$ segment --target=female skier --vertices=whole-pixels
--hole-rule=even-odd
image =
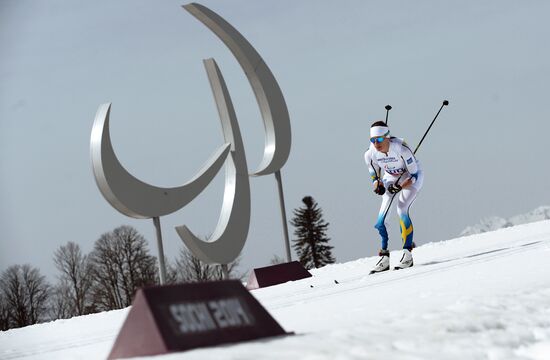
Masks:
[[[379,121],[372,124],[370,131],[370,145],[365,154],[365,158],[376,194],[382,196],[382,201],[377,222],[375,226],[381,237],[381,249],[379,253],[380,258],[370,274],[389,270],[390,264],[388,245],[388,235],[386,227],[386,216],[395,196],[397,204],[397,212],[400,220],[401,234],[403,245],[403,254],[400,261],[393,269],[401,269],[413,266],[413,260],[411,252],[413,248],[413,227],[409,213],[410,208],[423,184],[423,173],[412,151],[402,139],[390,136],[390,132],[385,122]]]

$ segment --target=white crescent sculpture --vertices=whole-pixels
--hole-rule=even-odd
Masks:
[[[191,201],[207,187],[225,162],[226,172],[224,198],[221,212],[217,226],[211,237],[205,241],[198,239],[186,225],[176,227],[176,231],[195,256],[207,263],[227,264],[235,260],[244,246],[249,230],[251,209],[249,175],[244,148],[235,112],[223,77],[214,59],[206,59],[204,63],[214,96],[221,122],[225,144],[218,149],[195,177],[184,185],[174,188],[160,188],[145,183],[132,176],[120,163],[113,150],[109,132],[110,103],[101,105],[98,110],[93,125],[91,139],[91,157],[96,182],[105,199],[116,209],[125,215],[136,218],[153,218],[156,225],[162,283],[165,274],[159,217],[177,211]],[[280,183],[280,170],[287,160],[290,152],[291,140],[290,119],[283,95],[272,73],[258,53],[238,31],[218,15],[202,5],[192,3],[183,7],[217,35],[230,49],[243,69],[251,85],[260,109],[266,134],[263,158],[258,169],[250,175],[259,176],[274,173]]]
[[[231,153],[226,162],[226,169],[224,198],[220,217],[217,225],[211,237],[205,242],[198,238],[185,225],[176,227],[176,231],[187,246],[199,259],[207,263],[227,264],[233,261],[240,253],[246,241],[249,229],[251,204],[249,178],[243,142],[232,102],[222,75],[214,59],[208,59],[204,62],[219,114],[225,141],[231,144]]]
[[[135,218],[151,218],[158,217],[172,213],[182,208],[191,201],[206,188],[221,168],[230,150],[230,144],[225,144],[217,150],[194,178],[182,186],[173,188],[161,188],[147,184],[132,176],[120,163],[113,150],[111,142],[109,127],[110,103],[99,105],[94,122],[91,135],[91,157],[94,175],[98,187],[105,198],[114,208],[123,214]]]
[[[229,48],[244,71],[249,81],[258,103],[264,123],[265,133],[265,139],[264,156],[257,170],[250,175],[257,176],[272,174],[280,170],[286,162],[289,156],[291,147],[291,130],[289,114],[282,92],[272,72],[256,50],[233,26],[213,11],[197,3],[191,3],[183,6],[183,7],[212,31]]]

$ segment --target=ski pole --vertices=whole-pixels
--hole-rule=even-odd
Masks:
[[[414,156],[425,138],[442,110],[444,106],[450,105],[448,100],[444,100],[440,108],[431,123],[418,144],[413,153]],[[383,220],[384,221],[390,208],[395,197],[397,193],[392,196],[392,197],[389,204],[384,213]],[[403,175],[400,175],[396,182],[397,185]]]
[[[391,105],[389,105],[389,104],[385,106],[386,112],[386,117],[385,122],[387,127],[388,122],[388,118],[389,112],[392,108]]]
[[[423,141],[427,135],[444,106],[446,106],[450,103],[449,102],[448,100],[444,100],[439,110],[432,121],[430,125],[424,134],[416,148],[413,153],[414,154],[416,153]]]

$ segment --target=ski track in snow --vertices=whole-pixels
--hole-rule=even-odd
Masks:
[[[391,278],[383,276],[388,275],[392,272],[369,275],[363,274],[342,280],[338,280],[338,285],[333,281],[337,279],[322,279],[325,281],[309,284],[316,290],[311,298],[314,301],[325,297],[334,295],[338,296],[343,293],[369,287],[385,286],[393,282],[406,281],[412,277],[416,278],[429,275],[433,272],[441,272],[454,269],[453,268],[470,264],[489,261],[493,258],[498,258],[507,254],[513,254],[525,251],[524,247],[534,245],[541,242],[536,242],[520,245],[515,248],[500,249],[478,254],[468,256],[465,258],[474,258],[473,260],[461,259],[452,259],[436,261],[422,264],[415,265],[415,272],[410,271],[414,269],[411,269],[402,271]],[[278,296],[274,296],[264,300],[263,305],[269,304],[270,309],[276,309],[287,306],[292,306],[295,302],[295,298],[299,297],[303,294],[314,293],[304,285],[304,290]],[[418,269],[425,266],[430,266],[449,263],[450,264],[427,269]],[[507,253],[484,256],[502,251]],[[284,302],[278,303],[272,300],[284,299]],[[351,283],[353,286],[347,286]]]
[[[414,250],[415,267],[408,269],[368,275],[377,258],[372,257],[312,270],[312,278],[257,290],[251,292],[287,331],[295,331],[296,335],[170,354],[159,357],[163,359],[381,359],[412,360],[439,359],[443,360],[486,359],[550,360],[550,220],[503,229],[493,232],[424,245]],[[107,356],[128,310],[124,309],[0,332],[0,359],[101,359]],[[392,264],[399,258],[400,252],[391,254]]]

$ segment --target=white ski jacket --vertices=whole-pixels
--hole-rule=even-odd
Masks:
[[[414,185],[422,171],[421,170],[420,164],[409,147],[403,139],[391,137],[389,151],[385,153],[377,151],[372,143],[369,148],[365,153],[364,157],[373,183],[377,180],[382,180],[385,186],[396,182],[401,175],[400,183],[410,178]]]

